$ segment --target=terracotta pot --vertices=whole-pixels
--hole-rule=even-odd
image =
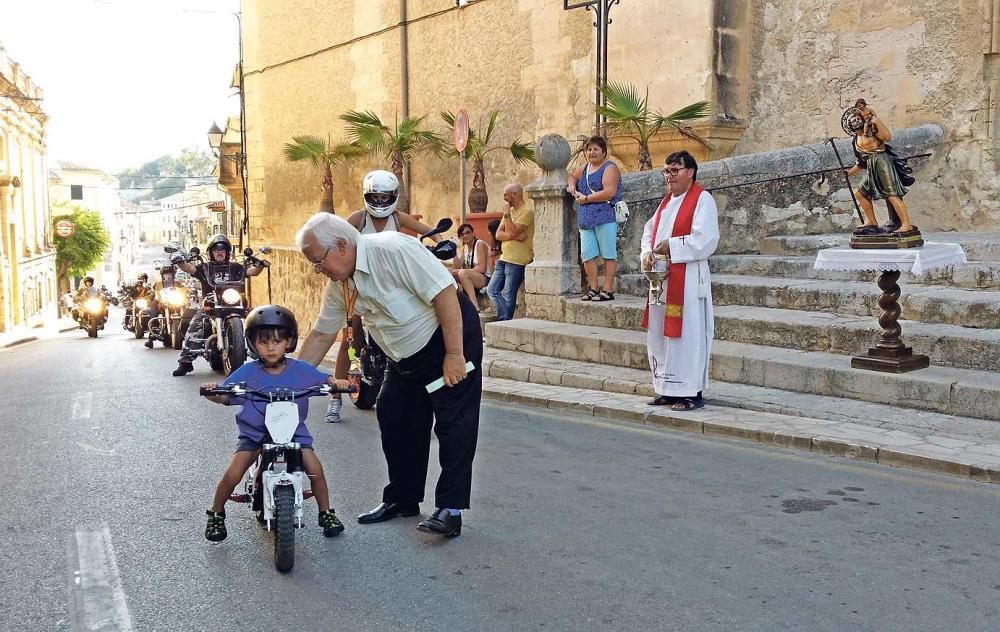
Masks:
[[[483,213],[487,210],[489,198],[486,190],[473,188],[468,195],[468,201],[470,212],[475,213]]]

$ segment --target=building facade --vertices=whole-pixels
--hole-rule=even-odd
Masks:
[[[922,230],[990,230],[1000,219],[1000,181],[996,170],[1000,147],[1000,64],[1000,9],[994,0],[901,0],[891,5],[866,5],[828,0],[626,0],[612,5],[608,42],[608,80],[634,85],[654,109],[666,114],[697,100],[710,101],[714,113],[695,128],[711,141],[712,150],[699,149],[700,160],[793,147],[845,136],[840,125],[842,111],[863,96],[891,128],[902,129],[932,123],[945,131],[907,199],[914,221]],[[459,7],[455,0],[357,0],[339,3],[242,1],[243,79],[250,236],[252,241],[291,245],[296,228],[319,206],[321,175],[306,163],[287,163],[281,148],[294,136],[309,134],[341,141],[346,131],[338,116],[350,110],[373,112],[388,124],[407,115],[424,116],[429,127],[446,132],[438,112],[466,108],[474,127],[494,109],[501,113],[497,134],[500,144],[558,133],[571,140],[593,133],[596,50],[593,11],[567,10],[556,0],[471,0]],[[412,160],[408,172],[412,212],[431,222],[442,216],[457,216],[461,205],[458,161],[423,154]],[[339,215],[361,207],[360,180],[368,169],[387,166],[383,160],[369,160],[334,171],[334,202]],[[538,175],[534,167],[518,167],[499,150],[485,164],[491,211],[499,207],[503,185],[515,179],[526,185]],[[612,157],[628,171],[636,168],[635,142],[611,137]],[[686,142],[665,132],[651,144],[654,165]]]
[[[56,266],[48,198],[45,130],[46,116],[39,105],[43,92],[14,60],[0,46],[0,332],[16,327],[36,325],[57,314]]]

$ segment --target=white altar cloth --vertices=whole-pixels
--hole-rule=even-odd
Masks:
[[[965,265],[967,261],[964,250],[959,243],[944,243],[927,242],[921,247],[902,249],[852,249],[848,247],[829,248],[818,251],[814,266],[814,270],[853,271],[874,271],[878,272],[899,271],[920,275],[931,270],[950,266]]]

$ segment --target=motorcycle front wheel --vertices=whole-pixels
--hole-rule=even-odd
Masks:
[[[231,318],[224,323],[227,334],[227,348],[223,356],[223,366],[224,374],[228,375],[243,365],[246,360],[246,346],[244,335],[243,322],[238,318]]]
[[[135,339],[140,339],[144,337],[145,330],[146,328],[142,319],[141,316],[136,316],[138,317],[133,318],[133,333]]]
[[[274,549],[276,569],[280,572],[289,572],[294,565],[295,543],[294,505],[295,495],[293,487],[289,485],[279,485],[274,489],[275,509],[273,522],[275,526],[274,531]]]
[[[188,329],[188,321],[182,320],[175,324],[175,326],[171,331],[171,346],[176,350],[181,350],[183,346],[183,341]]]
[[[88,336],[92,338],[98,338],[98,326],[95,321],[91,321],[87,328]]]

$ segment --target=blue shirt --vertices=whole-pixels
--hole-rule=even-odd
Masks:
[[[593,203],[577,204],[577,218],[578,228],[587,229],[603,224],[615,222],[615,215],[614,206],[622,198],[622,180],[620,176],[615,196],[606,201]],[[577,183],[576,190],[585,195],[596,193],[603,190],[603,174],[607,167],[614,164],[612,161],[608,160],[597,169],[587,174],[590,167],[589,163],[585,166],[584,171]]]
[[[279,374],[268,373],[258,360],[244,364],[227,377],[223,384],[230,385],[246,382],[247,387],[272,392],[278,388],[288,388],[296,391],[327,383],[329,375],[320,371],[308,363],[286,357],[283,371]],[[260,444],[264,442],[266,436],[265,415],[266,402],[251,401],[244,397],[230,396],[227,405],[238,405],[242,408],[237,412],[236,417],[240,440],[248,440]],[[294,441],[306,446],[312,446],[312,438],[305,424],[308,411],[308,397],[296,400],[299,411],[299,424],[293,437]]]

